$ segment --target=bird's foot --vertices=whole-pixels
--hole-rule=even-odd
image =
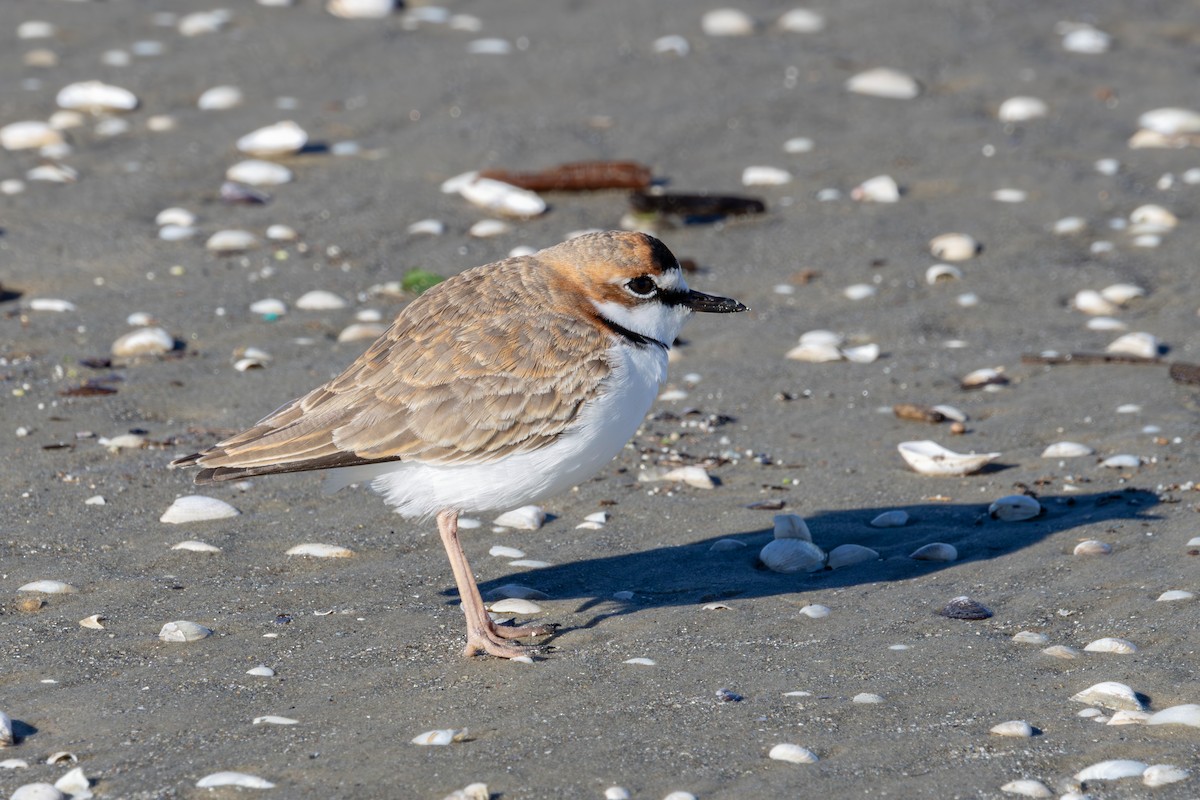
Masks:
[[[520,656],[529,656],[540,652],[543,648],[539,646],[513,643],[487,630],[478,632],[473,630],[468,632],[468,640],[463,654],[469,658],[476,655],[485,654],[501,658],[511,659]]]
[[[530,638],[549,635],[555,632],[558,626],[555,622],[543,625],[535,625],[531,624],[515,626],[501,625],[493,625],[492,632],[502,639],[509,639]]]

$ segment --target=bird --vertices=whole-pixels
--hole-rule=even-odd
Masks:
[[[686,319],[696,312],[731,313],[749,310],[738,301],[689,289],[676,256],[659,239],[641,232],[603,231],[578,236],[543,250],[468,269],[433,286],[406,306],[382,335],[337,377],[270,413],[254,425],[203,450],[171,461],[170,468],[198,468],[194,483],[203,484],[278,473],[323,470],[331,489],[366,483],[403,517],[421,521],[434,517],[451,566],[468,629],[464,654],[513,658],[537,649],[512,640],[552,634],[549,626],[497,626],[489,617],[459,538],[459,514],[510,510],[559,493],[588,479],[609,463],[635,434],[667,377],[668,353]]]

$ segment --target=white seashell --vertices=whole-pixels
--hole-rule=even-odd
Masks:
[[[937,476],[960,476],[977,472],[988,464],[1000,457],[1001,453],[962,454],[949,450],[930,440],[901,442],[897,447],[901,455],[911,468],[921,474]]]
[[[1128,777],[1141,776],[1148,767],[1145,763],[1139,761],[1124,759],[1114,759],[1097,763],[1078,772],[1073,777],[1078,781],[1083,782],[1097,780],[1115,780]]]
[[[623,663],[633,665],[650,666],[655,666],[656,662],[652,659],[645,657],[636,657],[625,660]]]
[[[832,570],[863,562],[880,560],[879,553],[871,548],[855,544],[844,544],[833,549],[828,556],[828,565]]]
[[[955,298],[956,303],[961,307],[966,308],[970,308],[978,305],[980,301],[978,295],[974,293],[964,293]]]
[[[488,800],[493,796],[485,783],[476,782],[468,785],[462,789],[456,790],[442,800]],[[619,797],[615,800],[622,800]]]
[[[213,553],[217,553],[221,552],[221,548],[200,541],[192,540],[186,540],[175,545],[170,549],[175,550],[182,550],[196,552]]]
[[[1168,707],[1153,714],[1145,721],[1149,725],[1182,725],[1194,727],[1200,727],[1200,704],[1185,704]]]
[[[1027,722],[1023,720],[1013,720],[1000,723],[990,728],[990,733],[997,735],[1009,737],[1028,738],[1032,737],[1035,732],[1032,726]]]
[[[545,201],[536,193],[491,178],[478,178],[463,185],[459,191],[460,195],[473,204],[490,212],[509,217],[522,218],[530,218],[542,214],[547,208]]]
[[[547,515],[542,507],[534,505],[528,505],[506,512],[499,516],[493,521],[494,525],[522,530],[537,530],[545,523]]]
[[[1158,764],[1147,767],[1143,774],[1143,783],[1148,786],[1156,787],[1184,780],[1191,775],[1189,771],[1173,765],[1163,764]]]
[[[789,743],[781,743],[772,747],[768,754],[769,758],[792,763],[816,763],[818,759],[817,755],[810,750],[801,746]]]
[[[903,510],[891,510],[880,514],[873,519],[869,524],[873,527],[882,528],[901,527],[907,524],[909,520],[909,514]]]
[[[1028,197],[1028,193],[1022,190],[1013,188],[1003,188],[991,192],[991,198],[997,202],[1013,204],[1025,202]]]
[[[155,321],[152,315],[147,312],[134,312],[126,317],[126,324],[136,327],[142,327],[152,325]]]
[[[1113,317],[1101,316],[1088,319],[1087,326],[1088,330],[1107,331],[1123,331],[1129,329],[1127,324]]]
[[[191,37],[218,32],[226,26],[232,17],[231,13],[225,9],[215,9],[210,11],[201,11],[185,15],[178,21],[177,28],[180,34],[187,37]]]
[[[440,236],[445,232],[446,228],[445,224],[439,220],[435,219],[425,219],[408,225],[407,232],[411,235],[429,235]]]
[[[1105,459],[1100,462],[1100,466],[1113,469],[1138,469],[1141,465],[1141,459],[1135,455],[1127,454],[1118,454]]]
[[[576,529],[591,530],[599,530],[603,528],[603,524],[588,521],[584,521],[575,526]]]
[[[845,338],[841,335],[831,331],[822,329],[817,329],[804,332],[799,339],[799,344],[826,344],[838,347],[845,343]]]
[[[1052,232],[1058,235],[1068,235],[1080,233],[1087,229],[1087,221],[1081,217],[1066,217],[1056,221],[1052,227]]]
[[[496,37],[489,37],[475,40],[467,44],[467,52],[471,54],[496,55],[506,55],[512,52],[513,46],[508,40]]]
[[[932,285],[945,281],[962,279],[963,275],[962,271],[956,267],[946,264],[936,264],[931,266],[926,270],[925,277],[927,284]]]
[[[632,796],[630,792],[623,787],[615,786],[605,788],[604,796],[604,800],[631,800]],[[482,800],[487,800],[487,798],[482,798]]]
[[[287,120],[255,130],[239,138],[236,143],[236,148],[241,152],[252,155],[269,157],[274,156],[287,155],[298,152],[307,144],[308,138],[306,131],[293,121]]]
[[[441,746],[464,741],[468,733],[467,729],[435,729],[420,734],[411,740],[412,744],[423,746]]]
[[[842,292],[847,299],[856,301],[865,299],[873,296],[878,292],[877,287],[870,284],[865,284],[861,283],[848,286]]]
[[[734,539],[726,538],[722,538],[714,542],[709,548],[709,552],[726,552],[741,549],[747,547],[746,543]]]
[[[164,354],[173,350],[176,342],[173,337],[163,329],[159,327],[147,327],[135,330],[125,334],[114,341],[111,346],[112,355],[122,358]]]
[[[706,489],[713,489],[715,485],[711,477],[704,468],[697,466],[685,466],[670,470],[662,476],[665,481],[679,481],[695,488]]]
[[[346,308],[348,304],[345,299],[327,290],[311,290],[296,300],[295,305],[299,309],[313,311],[317,310],[326,311]]]
[[[1028,96],[1015,96],[1002,102],[997,111],[997,118],[1004,122],[1022,122],[1047,116],[1049,110],[1047,104],[1039,98]]]
[[[754,33],[756,26],[755,20],[742,10],[727,8],[706,11],[701,20],[701,28],[706,35],[718,37],[731,36],[747,36]]]
[[[58,31],[57,27],[52,23],[40,20],[28,20],[18,25],[16,33],[18,38],[27,40],[32,39],[47,38],[51,38],[57,35]]]
[[[1105,298],[1100,292],[1088,289],[1079,291],[1072,300],[1072,305],[1078,310],[1090,315],[1111,315],[1117,311],[1117,305]]]
[[[1146,710],[1145,705],[1134,691],[1128,685],[1112,681],[1106,681],[1094,685],[1074,695],[1070,699],[1074,701],[1114,710],[1127,709],[1141,711]]]
[[[683,791],[673,791],[664,797],[663,800],[697,800],[696,796],[691,793]]]
[[[175,524],[222,519],[236,516],[242,513],[227,502],[215,498],[198,495],[190,495],[177,498],[160,518],[160,522]]]
[[[774,539],[763,547],[759,554],[759,558],[766,567],[772,571],[787,574],[799,572],[813,572],[824,568],[825,554],[821,549],[811,542],[795,538]]]
[[[195,224],[196,220],[195,214],[186,209],[179,207],[171,207],[162,210],[155,216],[155,224],[161,226],[170,225],[174,225],[182,227],[189,227]]]
[[[802,343],[788,351],[784,357],[790,359],[810,363],[825,363],[844,360],[842,352],[836,345],[825,343],[806,343]]]
[[[93,80],[69,84],[59,91],[56,97],[56,103],[60,108],[93,113],[131,111],[139,105],[138,98],[131,92],[123,88]]]
[[[513,258],[525,257],[538,251],[531,246],[522,245],[513,248],[508,252],[508,257]]]
[[[98,440],[98,444],[107,448],[111,451],[115,452],[122,449],[138,449],[144,446],[146,442],[144,437],[136,434],[124,434],[108,438],[102,437]]]
[[[813,619],[821,619],[829,616],[832,612],[829,607],[819,604],[810,604],[801,608],[799,613]]]
[[[845,82],[845,87],[849,92],[870,96],[897,99],[912,99],[920,94],[921,88],[917,81],[909,75],[899,71],[885,68],[876,68],[856,74]]]
[[[182,241],[194,237],[198,232],[195,227],[172,225],[168,224],[161,227],[158,235],[161,240],[166,241]]]
[[[1042,650],[1043,653],[1050,656],[1066,660],[1074,659],[1080,657],[1080,652],[1073,648],[1061,645],[1055,645]]]
[[[250,313],[266,316],[282,316],[287,313],[288,309],[286,305],[283,301],[273,298],[266,298],[254,302],[250,304],[249,309]]]
[[[533,569],[540,569],[552,566],[550,562],[532,559],[518,559],[509,562],[509,566]]]
[[[655,53],[662,54],[673,54],[681,57],[689,54],[690,50],[690,45],[687,39],[680,35],[665,35],[655,40],[652,44],[652,48]]]
[[[295,229],[290,226],[283,224],[271,224],[266,231],[266,236],[269,240],[276,241],[291,241],[296,239],[300,236]]]
[[[1115,726],[1137,724],[1144,724],[1151,714],[1143,711],[1126,710],[1115,711],[1109,719],[1106,724],[1111,726]]]
[[[157,636],[161,641],[177,643],[197,641],[208,637],[213,634],[212,630],[192,621],[184,620],[165,623]]]
[[[354,556],[354,552],[347,548],[331,544],[317,543],[305,543],[295,546],[286,551],[286,555],[322,558],[345,558]]]
[[[806,137],[793,137],[784,143],[783,148],[786,153],[794,154],[811,152],[814,148],[815,144],[812,140]]]
[[[1127,640],[1113,637],[1105,637],[1091,642],[1084,647],[1084,650],[1088,652],[1104,652],[1124,654],[1136,653],[1138,649],[1135,644]]]
[[[535,603],[527,599],[513,598],[507,598],[498,601],[492,604],[489,610],[497,614],[532,615],[542,613],[542,608]]]
[[[1108,158],[1098,160],[1094,163],[1094,167],[1098,173],[1107,176],[1114,176],[1120,171],[1121,165],[1118,159]]]
[[[843,348],[842,353],[846,360],[851,362],[864,364],[873,363],[878,359],[881,353],[881,349],[879,345],[875,343],[868,344],[851,347]]]
[[[1028,631],[1022,631],[1013,635],[1012,640],[1016,642],[1029,644],[1042,645],[1049,643],[1049,637],[1043,633]]]
[[[858,704],[876,704],[883,703],[884,701],[883,697],[877,694],[869,693],[859,693],[852,698],[852,702]]]
[[[345,19],[378,19],[385,18],[392,14],[396,7],[396,0],[328,0],[325,7],[329,14]]]
[[[506,584],[492,590],[487,593],[488,599],[509,598],[519,598],[535,600],[546,600],[550,597],[543,592],[518,584]]]
[[[1146,296],[1146,290],[1136,285],[1125,283],[1118,283],[1109,286],[1101,290],[1100,294],[1106,299],[1120,306],[1124,306],[1134,299]]]
[[[18,591],[58,594],[65,594],[78,592],[75,587],[62,581],[44,579],[24,584],[16,590]]]
[[[1133,246],[1145,248],[1155,248],[1162,244],[1162,239],[1160,235],[1149,234],[1135,236],[1132,242]]]
[[[969,235],[960,233],[947,233],[934,237],[929,244],[931,253],[934,257],[950,261],[963,261],[972,258],[982,249],[978,241]]]
[[[1062,43],[1063,49],[1069,52],[1088,54],[1100,54],[1108,51],[1111,46],[1112,38],[1109,34],[1087,25],[1083,25],[1068,32],[1063,36]]]
[[[1145,112],[1138,117],[1138,125],[1142,128],[1170,137],[1189,134],[1200,133],[1200,113],[1194,110],[1174,107],[1164,107]]]
[[[1168,590],[1155,599],[1160,602],[1167,602],[1185,600],[1191,599],[1195,597],[1194,593],[1184,590]]]
[[[261,677],[272,677],[276,674],[273,669],[265,665],[260,665],[248,670],[247,670],[245,674]]]
[[[197,781],[196,788],[214,788],[224,786],[237,786],[243,788],[266,789],[274,788],[276,785],[264,779],[250,774],[232,771],[221,771],[206,776]]]
[[[603,525],[609,520],[609,513],[605,511],[598,511],[588,515],[585,517],[585,521],[596,523]]]
[[[775,539],[798,539],[812,543],[812,534],[803,518],[794,514],[781,514],[775,516],[773,520],[773,534]]]
[[[257,717],[252,720],[252,724],[257,725],[262,724],[285,725],[283,726],[295,725],[299,723],[297,719],[274,715],[266,715]]]
[[[108,618],[100,614],[94,614],[81,620],[77,623],[82,627],[99,630],[103,630],[105,626],[101,623]]]
[[[197,107],[202,110],[223,110],[240,106],[244,100],[243,92],[236,86],[223,85],[213,87],[203,92],[197,100]]]
[[[486,219],[474,223],[468,230],[469,235],[476,238],[491,238],[505,234],[512,230],[512,226],[507,223],[500,220]]]
[[[48,147],[57,147],[64,144],[64,140],[61,134],[47,123],[40,121],[16,121],[0,128],[0,145],[10,151],[15,151]]]
[[[0,769],[11,769],[28,768],[29,764],[23,759],[6,759],[1,761],[0,762]]]
[[[885,174],[876,176],[866,180],[851,190],[850,195],[852,199],[861,202],[892,203],[898,202],[901,195],[900,188],[895,180],[890,176]]]
[[[806,8],[794,8],[784,13],[777,22],[777,26],[782,30],[797,33],[814,33],[819,32],[825,28],[825,18],[819,13]]]
[[[958,556],[956,548],[951,545],[943,543],[932,543],[920,547],[909,556],[910,559],[937,562],[951,562],[957,560]]]
[[[15,738],[12,721],[8,714],[0,711],[0,748],[11,746],[15,743]]]
[[[228,168],[225,174],[226,179],[253,186],[272,186],[285,184],[291,182],[294,178],[292,171],[283,165],[258,159],[249,159],[237,163]]]
[[[1117,407],[1116,412],[1123,414],[1132,414],[1141,413],[1142,407],[1137,404],[1123,404]]]
[[[38,782],[23,785],[17,788],[10,796],[10,800],[67,800],[67,795],[62,792],[52,785],[44,782]]]
[[[80,767],[75,767],[55,781],[54,787],[65,794],[73,800],[90,800],[93,796],[90,790],[91,782]]]
[[[78,178],[78,172],[63,164],[44,164],[26,171],[25,178],[30,181],[38,181],[54,183],[74,183]]]
[[[247,231],[235,229],[225,229],[216,232],[208,238],[205,245],[206,249],[219,253],[232,253],[252,249],[259,246],[259,241],[254,235]]]
[[[999,787],[1002,792],[1034,798],[1050,798],[1054,796],[1050,789],[1041,782],[1034,779],[1018,779],[1009,782]]]
[[[742,182],[744,186],[772,186],[789,184],[793,179],[793,174],[784,169],[767,166],[751,166],[744,169],[742,176]]]
[[[989,506],[988,513],[992,518],[1002,521],[1021,521],[1031,519],[1041,514],[1043,509],[1036,499],[1025,495],[1009,495],[996,500]]]
[[[956,407],[945,404],[936,404],[931,408],[941,414],[948,420],[955,422],[964,422],[968,421],[968,416],[962,411]]]
[[[1160,350],[1160,342],[1155,336],[1146,332],[1131,332],[1120,337],[1108,345],[1105,352],[1127,354],[1149,359],[1158,357]]]
[[[26,186],[23,180],[16,179],[0,180],[0,194],[11,195],[19,194],[25,190]]]
[[[1070,458],[1086,456],[1094,453],[1094,450],[1086,445],[1080,443],[1067,441],[1062,441],[1050,445],[1045,448],[1040,456],[1043,458]]]
[[[1145,204],[1133,210],[1129,216],[1129,221],[1143,233],[1162,233],[1172,229],[1178,225],[1178,218],[1175,214],[1163,207],[1155,204]]]
[[[489,555],[494,557],[513,558],[523,558],[526,554],[522,551],[516,548],[498,545],[495,545],[489,549]]]
[[[30,310],[63,313],[74,312],[78,308],[72,303],[65,300],[53,298],[35,298],[30,300],[29,305]]]

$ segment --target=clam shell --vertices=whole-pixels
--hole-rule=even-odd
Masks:
[[[284,726],[295,725],[300,722],[296,719],[275,715],[265,715],[253,719],[251,723],[255,725],[264,724],[282,725]]]
[[[958,268],[952,265],[946,264],[936,264],[931,266],[926,270],[925,277],[927,284],[932,285],[946,281],[962,279],[964,273]]]
[[[899,185],[891,176],[884,174],[867,179],[851,190],[850,195],[852,199],[861,202],[890,203],[898,202],[901,196],[901,191]]]
[[[1163,709],[1151,715],[1145,722],[1149,725],[1182,725],[1194,727],[1200,727],[1200,704],[1182,704]]]
[[[737,9],[727,8],[722,8],[709,11],[702,16],[701,23],[702,30],[706,35],[715,37],[746,36],[751,35],[757,27],[754,19],[745,12]]]
[[[246,674],[261,677],[272,677],[276,674],[273,669],[265,665],[260,665],[246,671]]]
[[[285,184],[291,182],[294,176],[291,170],[280,164],[259,159],[248,159],[237,163],[228,168],[225,174],[227,180],[235,181],[252,186],[273,186]]]
[[[120,336],[111,345],[111,354],[120,358],[129,358],[139,356],[161,355],[172,351],[175,346],[174,337],[160,327],[143,327]]]
[[[12,721],[8,714],[0,711],[0,748],[10,746],[15,743],[15,739]]]
[[[679,481],[695,488],[708,489],[713,489],[715,485],[711,477],[706,470],[698,466],[686,466],[670,470],[663,475],[663,480],[670,481]]]
[[[884,702],[883,697],[877,694],[864,692],[856,694],[851,700],[853,703],[860,704],[879,704]]]
[[[1073,555],[1084,556],[1107,555],[1112,553],[1112,546],[1104,542],[1093,540],[1086,540],[1077,544],[1073,550]]]
[[[225,786],[235,786],[243,788],[266,789],[274,788],[275,784],[260,777],[245,773],[230,771],[222,771],[207,775],[199,780],[195,785],[199,788],[213,788]]]
[[[94,614],[79,621],[79,625],[86,628],[100,630],[104,630],[104,625],[102,624],[107,618],[100,614]]]
[[[459,191],[460,195],[474,205],[493,213],[508,217],[523,218],[535,217],[545,212],[547,206],[540,196],[533,192],[490,178],[478,178],[463,185]]]
[[[184,208],[178,207],[169,207],[159,212],[155,218],[155,224],[161,226],[170,225],[174,225],[182,227],[189,227],[195,224],[196,220],[196,215],[192,212]]]
[[[1119,710],[1124,709],[1142,711],[1146,710],[1145,705],[1132,688],[1125,684],[1112,681],[1108,681],[1095,684],[1069,698],[1074,701],[1113,710]]]
[[[497,545],[490,548],[489,553],[492,557],[513,558],[524,558],[526,553],[516,548],[505,546]]]
[[[1114,726],[1137,724],[1144,724],[1150,716],[1148,712],[1130,710],[1119,710],[1113,713],[1106,724]]]
[[[29,301],[29,309],[35,311],[41,311],[59,313],[67,313],[77,311],[77,306],[69,301],[56,298],[34,298]]]
[[[419,734],[411,740],[412,744],[423,746],[441,746],[465,740],[468,734],[467,729],[435,729]]]
[[[1091,447],[1077,442],[1064,441],[1048,445],[1041,454],[1041,458],[1070,458],[1086,456],[1095,453]]]
[[[18,592],[32,592],[54,594],[65,594],[76,593],[78,590],[73,586],[64,582],[56,580],[44,579],[24,584],[17,589]]]
[[[442,221],[435,219],[425,219],[408,225],[407,232],[411,235],[430,235],[439,236],[445,233],[446,227]]]
[[[1113,469],[1138,469],[1141,465],[1141,459],[1137,456],[1129,454],[1118,454],[1107,458],[1100,462],[1100,466]]]
[[[856,74],[845,82],[845,89],[853,93],[876,97],[895,99],[911,99],[917,97],[921,90],[920,84],[911,76],[897,70],[885,68],[876,68]]]
[[[1072,305],[1078,310],[1087,314],[1101,316],[1113,315],[1117,310],[1117,306],[1103,296],[1100,292],[1089,289],[1078,291],[1072,301]]]
[[[219,253],[235,253],[259,247],[259,241],[253,234],[247,231],[235,229],[225,229],[216,232],[209,237],[205,244],[206,249]]]
[[[228,503],[219,499],[200,495],[190,495],[176,499],[160,518],[160,522],[171,524],[179,524],[202,521],[206,521],[229,518],[239,515],[240,511]]]
[[[485,597],[489,599],[518,598],[536,600],[545,600],[549,599],[549,595],[538,590],[518,584],[506,584],[489,591]]]
[[[989,506],[988,513],[993,519],[1004,521],[1021,521],[1031,519],[1041,514],[1044,509],[1037,500],[1026,495],[1009,495],[995,501]]]
[[[768,754],[768,758],[793,763],[814,763],[818,762],[818,756],[810,750],[799,745],[788,743],[781,743],[772,747]]]
[[[1128,777],[1141,776],[1149,766],[1139,761],[1124,759],[1114,759],[1100,762],[1084,769],[1073,775],[1076,780],[1082,782],[1098,780],[1115,780]]]
[[[1104,288],[1100,292],[1103,298],[1122,307],[1134,299],[1146,296],[1146,290],[1136,285],[1124,283],[1117,283]]]
[[[328,0],[325,6],[327,12],[342,19],[381,19],[390,16],[396,8],[396,0]]]
[[[203,92],[197,100],[197,107],[202,110],[222,110],[232,108],[241,105],[244,100],[244,96],[241,90],[235,86],[222,85],[213,87]]]
[[[979,253],[982,248],[979,242],[968,234],[958,233],[946,233],[935,237],[929,242],[930,251],[934,257],[948,261],[964,261],[972,258]]]
[[[1050,789],[1041,782],[1034,779],[1018,779],[1009,782],[999,787],[1002,792],[1034,798],[1050,798],[1054,796]]]
[[[530,600],[517,598],[507,598],[491,604],[489,610],[497,614],[532,615],[542,613],[542,608]]]
[[[877,561],[880,557],[878,552],[870,548],[855,544],[845,544],[835,548],[828,554],[828,566],[832,569],[837,569],[868,561]]]
[[[354,556],[354,552],[347,548],[336,545],[320,543],[304,543],[295,546],[286,551],[286,555],[290,555],[323,558],[345,558]]]
[[[64,143],[62,135],[47,123],[36,120],[28,120],[11,123],[0,128],[0,146],[10,151],[14,151],[47,147],[57,147]]]
[[[1020,631],[1012,637],[1013,641],[1021,643],[1040,645],[1046,645],[1049,641],[1049,637],[1043,633],[1028,631]]]
[[[931,440],[901,442],[897,447],[900,454],[912,469],[921,474],[937,476],[961,476],[976,472],[1000,457],[1001,453],[967,454],[960,454],[943,447]]]
[[[60,108],[94,113],[131,111],[138,106],[138,98],[129,90],[95,80],[69,84],[61,89],[56,96],[56,103]]]
[[[832,612],[829,607],[819,604],[809,604],[801,608],[799,613],[813,619],[820,619],[828,617]]]
[[[990,728],[990,733],[997,735],[1009,737],[1028,738],[1033,737],[1035,732],[1032,725],[1026,721],[1022,720],[1013,720],[1000,723]]]
[[[1048,105],[1041,99],[1029,96],[1014,96],[1002,102],[997,110],[997,118],[1004,122],[1022,122],[1047,116],[1048,112]]]
[[[819,13],[806,8],[794,8],[782,14],[776,23],[780,30],[797,33],[817,33],[825,28],[825,18]]]
[[[872,527],[883,528],[901,527],[907,524],[909,520],[909,515],[906,511],[897,509],[881,513],[869,522]]]
[[[879,345],[875,343],[868,344],[851,347],[843,348],[842,353],[846,360],[855,363],[866,364],[875,362],[879,357],[881,353],[881,349]]]
[[[296,300],[295,305],[299,309],[312,311],[317,310],[323,311],[345,309],[348,304],[346,300],[332,292],[325,290],[310,290]]]
[[[775,186],[789,184],[793,179],[792,173],[784,169],[770,166],[751,166],[744,169],[742,176],[742,185],[747,186]]]
[[[491,238],[505,234],[512,230],[512,226],[505,222],[500,220],[490,219],[484,219],[473,224],[468,230],[469,235],[476,238]]]
[[[212,630],[192,621],[184,620],[165,623],[158,634],[159,639],[166,642],[191,642],[201,640],[213,634]]]
[[[803,342],[787,352],[785,358],[810,363],[824,363],[843,360],[844,356],[841,351],[836,345],[820,342],[807,343]]]
[[[175,545],[170,549],[175,550],[182,550],[196,552],[213,553],[217,553],[221,552],[221,548],[200,541],[192,540],[186,540]]]
[[[498,526],[523,530],[537,530],[546,522],[547,515],[543,508],[535,505],[528,505],[503,513],[492,522]]]
[[[711,544],[708,552],[726,552],[741,549],[747,547],[746,543],[730,538],[721,538]]]
[[[937,613],[951,619],[980,620],[994,616],[991,610],[967,596],[960,596],[953,599],[942,609]]]
[[[1143,783],[1148,786],[1156,787],[1184,780],[1191,775],[1189,771],[1173,765],[1165,764],[1158,764],[1147,767],[1143,774]]]
[[[1169,210],[1156,204],[1145,204],[1133,210],[1128,217],[1134,228],[1135,232],[1146,233],[1164,233],[1176,227],[1179,221],[1177,216]]]
[[[825,563],[825,553],[812,542],[795,538],[774,539],[763,547],[759,554],[759,558],[768,569],[775,572],[788,574],[800,572],[813,572],[822,569]]]
[[[239,138],[236,143],[237,150],[250,155],[267,157],[287,155],[300,151],[308,143],[308,136],[305,130],[293,121],[287,120],[255,130]]]
[[[1057,658],[1065,660],[1071,660],[1079,657],[1079,651],[1071,647],[1060,645],[1055,645],[1041,650],[1045,654]]]
[[[1164,107],[1145,112],[1138,117],[1138,125],[1142,128],[1167,136],[1177,136],[1185,134],[1200,133],[1200,113],[1195,110],[1175,107]]]
[[[1138,649],[1133,643],[1127,640],[1113,637],[1106,637],[1089,642],[1083,649],[1088,652],[1104,652],[1124,654],[1136,653]]]
[[[1178,601],[1191,599],[1195,597],[1194,593],[1184,590],[1170,590],[1163,593],[1156,598],[1157,601],[1162,602]]]
[[[957,560],[958,556],[957,550],[954,546],[943,543],[930,543],[919,548],[908,557],[915,560],[920,560],[934,562],[951,562]]]
[[[66,800],[68,796],[52,785],[44,782],[37,782],[19,786],[10,796],[9,800]]]
[[[773,522],[775,539],[798,539],[812,543],[812,534],[803,518],[794,514],[775,515]]]
[[[1106,352],[1132,355],[1144,358],[1156,358],[1160,354],[1161,344],[1157,338],[1148,332],[1131,332],[1120,337],[1107,346]]]

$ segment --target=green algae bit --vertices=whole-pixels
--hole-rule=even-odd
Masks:
[[[437,284],[443,281],[443,277],[416,267],[403,275],[401,285],[405,292],[420,295]]]

